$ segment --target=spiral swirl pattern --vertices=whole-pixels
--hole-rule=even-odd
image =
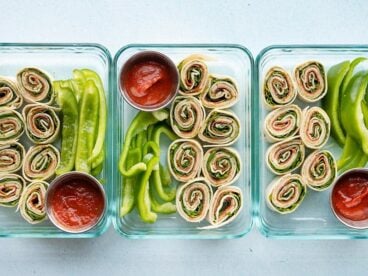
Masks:
[[[20,107],[23,103],[23,99],[19,92],[17,85],[11,80],[3,77],[0,77],[0,107],[4,107],[12,109],[16,109]]]
[[[26,183],[22,177],[16,174],[4,174],[0,175],[0,206],[9,207],[13,207],[17,205],[21,196],[22,192],[25,187]]]
[[[305,148],[299,136],[296,137],[287,139],[287,140],[276,143],[269,147],[267,151],[266,156],[267,160],[266,161],[269,168],[274,174],[279,175],[285,174],[290,172],[296,169],[303,163],[305,155]]]
[[[192,222],[199,222],[203,220],[206,216],[209,209],[212,196],[212,190],[210,186],[204,178],[196,178],[184,184],[177,189],[176,204],[178,213],[182,217],[187,221]]]
[[[327,114],[324,110],[319,107],[312,107],[310,108],[304,108],[303,112],[300,130],[300,134],[301,138],[305,145],[309,148],[315,149],[319,149],[323,147],[327,142],[330,135],[330,131],[331,125],[330,120]]]
[[[239,98],[239,94],[237,86],[235,82],[236,81],[229,77],[215,76],[210,76],[208,89],[201,95],[201,100],[204,107],[209,108],[228,108],[232,106],[237,102]]]
[[[321,151],[317,150],[308,156],[305,161],[302,167],[301,173],[304,183],[313,190],[320,191],[326,190],[333,182],[337,174],[337,169],[336,162],[333,156],[329,151],[325,150]]]
[[[263,92],[264,100],[266,106],[271,109],[290,104],[294,101],[297,95],[291,77],[287,71],[280,67],[272,67],[267,73],[265,77],[263,88]]]
[[[55,96],[52,85],[51,79],[48,74],[44,72],[37,68],[31,67],[27,67],[18,72],[17,76],[17,80],[20,91],[25,100],[29,103],[40,103],[49,104],[53,103]]]
[[[300,98],[307,102],[315,102],[323,98],[327,92],[327,81],[326,72],[323,65],[319,62],[315,61],[309,61],[304,63],[297,66],[294,71],[294,74],[297,86],[298,93]]]
[[[210,184],[216,187],[229,185],[235,182],[239,178],[241,170],[241,160],[239,155],[235,149],[219,147],[215,147],[208,150],[204,156],[203,164],[202,169],[204,177],[210,182]]]
[[[198,136],[202,141],[207,143],[220,145],[227,146],[232,144],[236,142],[240,135],[240,123],[239,119],[233,112],[219,109],[214,109],[207,115],[206,119],[199,132]]]
[[[299,131],[302,116],[302,112],[300,108],[296,105],[289,105],[291,106],[281,107],[272,111],[266,116],[264,124],[264,132],[268,141],[273,142],[281,141],[288,138],[295,136]]]
[[[171,126],[173,130],[179,137],[184,138],[191,138],[195,137],[198,133],[200,128],[203,123],[205,116],[205,111],[199,100],[197,98],[190,96],[177,96],[171,106],[171,114],[170,118]]]
[[[54,109],[46,105],[40,104],[28,105],[23,109],[23,117],[25,118],[26,126],[26,131],[27,135],[32,142],[38,144],[42,144],[51,143],[55,141],[59,132],[60,126],[60,121]]]
[[[31,224],[36,224],[41,222],[47,219],[46,210],[46,200],[45,200],[47,188],[48,188],[48,183],[41,181],[35,181],[26,186],[23,192],[19,201],[18,209],[21,215],[25,220]]]
[[[293,212],[296,210],[304,199],[307,191],[306,185],[304,184],[300,175],[296,174],[290,174],[277,178],[267,187],[266,192],[266,201],[270,209],[281,214],[285,214]]]
[[[39,145],[31,147],[28,151],[24,159],[23,172],[24,177],[29,181],[38,180],[47,180],[51,178],[55,173],[55,171],[60,161],[60,156],[59,152],[55,147],[50,144],[44,145]]]
[[[207,87],[208,83],[209,74],[208,73],[208,68],[204,61],[204,57],[199,55],[191,55],[180,62],[178,66],[180,81],[180,86],[179,93],[183,95],[189,95],[193,96],[201,94]]]
[[[169,168],[171,172],[175,179],[182,182],[186,182],[198,176],[200,172],[203,159],[203,150],[201,146],[197,141],[189,139],[178,139],[173,142],[169,147],[168,152],[168,160]]]

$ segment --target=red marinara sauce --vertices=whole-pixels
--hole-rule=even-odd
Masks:
[[[355,221],[362,221],[368,219],[368,174],[356,172],[357,173],[350,173],[342,177],[335,185],[332,192],[332,205],[335,211],[338,215],[350,220]]]
[[[104,198],[102,192],[94,185],[82,179],[72,179],[69,181],[56,186],[50,201],[54,218],[66,228],[73,229],[82,229],[97,222],[101,216],[104,210]]]
[[[169,69],[165,65],[153,60],[143,60],[132,65],[132,67],[127,70],[126,74],[121,74],[121,81],[124,85],[125,90],[131,100],[140,105],[146,106],[150,106],[162,103],[169,97],[172,91],[172,82]]]

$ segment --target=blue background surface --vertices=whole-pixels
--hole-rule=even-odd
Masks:
[[[2,12],[0,30],[1,42],[95,42],[105,45],[113,56],[120,47],[129,43],[238,43],[247,47],[255,57],[262,48],[272,44],[359,44],[368,43],[368,7],[365,1],[240,1],[176,1],[162,0],[140,1],[35,1],[14,1],[1,1]],[[158,240],[127,240],[120,237],[112,228],[98,239],[76,240],[22,239],[1,239],[0,244],[1,275],[29,274],[90,275],[205,275],[209,274],[250,275],[321,275],[368,274],[368,241],[356,240],[325,241],[271,240],[261,236],[255,227],[245,238],[234,240],[210,241]]]

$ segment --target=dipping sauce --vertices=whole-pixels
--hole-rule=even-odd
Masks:
[[[344,175],[337,181],[332,191],[332,206],[337,215],[352,221],[362,221],[368,219],[368,173],[358,172],[351,172]]]
[[[155,109],[167,103],[175,96],[178,85],[178,72],[173,62],[167,57],[159,53],[147,51],[139,53],[130,58],[124,65],[120,74],[120,85],[125,98],[134,106],[142,110],[153,108]]]
[[[79,232],[90,228],[96,224],[103,214],[105,206],[105,199],[103,193],[96,183],[92,182],[89,178],[76,175],[71,177],[62,179],[54,184],[50,193],[47,199],[48,212],[51,216],[50,219],[60,228],[66,231]]]

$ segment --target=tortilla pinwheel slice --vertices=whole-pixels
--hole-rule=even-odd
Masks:
[[[45,72],[37,68],[33,67],[27,67],[19,71],[17,75],[17,81],[19,89],[21,94],[24,98],[26,102],[31,103],[41,103],[49,105],[53,103],[55,99],[55,94],[52,85],[52,80],[50,76]]]
[[[203,151],[202,147],[196,140],[190,139],[178,139],[171,143],[168,150],[168,159],[169,169],[173,177],[178,181],[182,182],[186,182],[198,176],[200,173],[203,160]]]
[[[296,105],[288,105],[290,106],[281,107],[272,111],[266,116],[264,124],[264,131],[266,138],[269,142],[276,142],[281,141],[294,136],[298,134],[300,127],[302,115],[301,109]]]
[[[310,188],[316,191],[323,191],[329,188],[332,184],[337,174],[337,167],[336,162],[333,156],[330,151],[324,150],[317,150],[310,154],[306,159],[302,167],[301,174],[304,183]]]
[[[266,190],[265,197],[266,195],[266,202],[269,208],[274,211],[281,214],[286,214],[294,212],[300,205],[304,199],[307,192],[307,187],[303,181],[301,176],[297,174],[288,174],[281,177],[277,177],[274,181],[270,183]]]
[[[13,80],[4,77],[0,77],[0,108],[4,108],[3,107],[11,109],[16,109],[22,106],[23,102],[23,97],[20,95],[19,90],[16,84]]]
[[[266,161],[267,165],[272,172],[277,175],[282,175],[291,172],[300,167],[304,160],[305,156],[305,148],[303,143],[299,136],[296,136],[280,142],[274,144],[270,146],[266,153]]]
[[[205,118],[205,111],[201,103],[197,98],[190,96],[179,96],[175,98],[172,104],[170,113],[170,118],[171,126],[173,130],[179,137],[184,138],[193,138],[198,134],[199,130],[202,125]]]
[[[230,223],[235,220],[240,213],[243,207],[243,196],[242,192],[240,188],[235,186],[224,186],[217,189],[213,196],[209,210],[208,216],[208,220],[211,224],[210,226],[202,227],[202,229],[213,229],[218,228]]]
[[[12,173],[17,171],[21,169],[23,162],[25,154],[25,151],[24,146],[17,142],[13,141],[12,142],[4,144],[0,144],[0,174],[7,173]]]
[[[236,142],[240,135],[240,121],[238,117],[231,111],[224,110],[218,109],[213,109],[207,116],[199,132],[198,137],[200,140],[206,143],[218,145],[227,146],[231,145]]]
[[[32,146],[28,151],[25,157],[23,165],[23,175],[25,179],[29,181],[42,180],[47,180],[54,176],[56,168],[57,168],[60,161],[60,154],[57,148],[50,144],[40,145]]]
[[[26,128],[26,133],[28,137],[33,143],[38,144],[44,144],[51,143],[55,141],[58,135],[60,128],[60,121],[55,111],[52,107],[42,104],[31,104],[24,107],[23,112],[23,116],[25,120]]]
[[[205,62],[206,57],[199,55],[194,54],[189,56],[180,62],[178,66],[180,82],[179,93],[183,95],[193,96],[201,94],[207,88],[208,84],[209,73],[208,72],[208,68]]]
[[[314,106],[315,107],[308,108],[308,107],[303,110],[300,131],[300,136],[302,140],[306,147],[313,149],[319,149],[323,147],[327,142],[330,135],[330,131],[331,125],[330,120],[326,112],[320,107]]]
[[[203,163],[202,169],[204,177],[209,181],[211,185],[215,187],[231,185],[233,183],[239,178],[241,170],[241,161],[240,157],[238,153],[235,149],[227,147],[215,147],[210,149],[205,153]]]
[[[21,215],[28,223],[32,224],[36,224],[41,222],[47,219],[46,208],[46,192],[48,187],[48,183],[43,181],[34,181],[25,187],[18,204],[18,209]]]
[[[283,106],[291,104],[295,99],[297,95],[293,82],[288,72],[284,69],[280,67],[276,66],[271,68],[270,68],[266,74],[264,81],[263,88],[263,97],[265,105],[269,109],[274,109]]]
[[[26,185],[26,183],[24,179],[20,176],[16,174],[1,174],[0,177],[0,206],[7,207],[13,207],[17,205],[21,196],[22,193]]]
[[[14,110],[12,110],[8,108],[1,108],[0,111],[0,143],[5,143],[9,141],[18,140],[23,133],[24,131],[24,122],[21,114]]]
[[[204,91],[201,95],[201,101],[204,107],[213,109],[214,108],[228,108],[234,105],[239,99],[239,94],[237,86],[235,80],[230,77],[224,76],[211,75],[209,78],[209,82],[208,89]]]
[[[177,191],[176,198],[176,204],[177,210],[180,216],[189,222],[201,222],[206,216],[210,207],[210,205],[213,193],[210,185],[204,178],[200,177],[201,178],[196,178],[180,186]]]
[[[298,94],[301,99],[307,102],[315,102],[321,99],[326,95],[327,91],[327,76],[324,67],[320,62],[316,61],[309,61],[304,63],[297,66],[294,70],[294,76],[296,81]]]

